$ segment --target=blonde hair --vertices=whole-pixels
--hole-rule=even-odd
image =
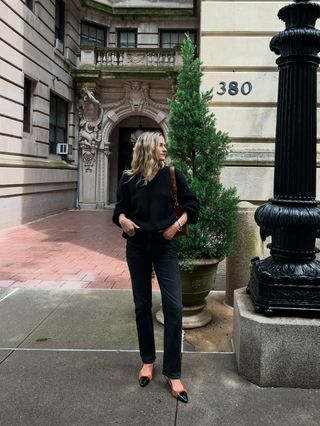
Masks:
[[[145,132],[140,135],[137,140],[134,147],[133,152],[133,158],[131,164],[131,169],[125,171],[124,173],[133,177],[134,176],[140,174],[144,179],[144,183],[146,184],[153,174],[156,169],[162,169],[164,166],[164,162],[157,159],[156,150],[159,144],[159,138],[164,136],[160,132],[157,131],[153,132]]]

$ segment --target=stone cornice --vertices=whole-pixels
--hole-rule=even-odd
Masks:
[[[144,68],[138,69],[140,68],[133,69],[129,67],[125,68],[123,67],[115,69],[114,67],[108,69],[107,67],[99,70],[94,70],[78,69],[73,71],[72,75],[77,82],[86,83],[95,83],[100,78],[105,78],[126,79],[150,80],[167,79],[171,79],[175,80],[178,72],[174,70],[170,69],[158,69],[152,70]]]
[[[106,4],[103,4],[95,0],[81,0],[82,5],[111,15],[122,16],[185,16],[194,16],[194,12],[193,8],[134,8],[136,7],[128,8],[123,8],[113,7]]]
[[[63,169],[73,171],[77,171],[77,165],[68,163],[62,160],[54,159],[50,159],[45,160],[45,159],[40,160],[36,159],[32,160],[24,158],[18,158],[10,156],[4,157],[2,154],[0,157],[0,167],[8,167],[23,168],[46,169]]]

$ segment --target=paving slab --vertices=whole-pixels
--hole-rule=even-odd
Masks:
[[[13,351],[4,350],[0,350],[0,365],[12,352]]]
[[[284,425],[289,426],[319,426],[319,406],[320,390],[311,390],[287,388],[261,388],[238,376],[234,354],[186,353],[183,357],[183,375],[184,381],[189,390],[190,401],[187,405],[179,404],[177,419],[177,425],[220,426],[247,426],[251,425],[276,426]]]
[[[20,347],[31,348],[105,349],[138,349],[138,344],[132,295],[132,291],[118,290],[78,290],[70,293],[64,302],[44,321],[37,327],[23,343]],[[157,349],[163,349],[163,327],[155,322],[155,339]],[[160,292],[154,292],[153,297],[154,310],[159,309],[160,299]]]
[[[68,298],[69,292],[58,290],[49,290],[17,289],[8,288],[6,289],[1,289],[0,302],[0,324],[2,325],[0,329],[0,348],[13,348],[19,346],[36,327],[49,316],[50,316],[59,305]]]
[[[21,425],[26,426],[52,426],[125,425],[148,426],[152,425],[167,426],[174,425],[177,403],[172,397],[160,373],[155,375],[155,379],[145,389],[139,386],[137,378],[137,372],[140,367],[139,355],[135,353],[71,352],[41,351],[16,351],[0,365],[1,380],[0,385],[0,422],[1,426]]]
[[[1,288],[0,286],[0,300],[4,297],[9,293],[12,292],[12,289],[5,288]]]
[[[131,290],[97,290],[93,289],[75,290],[13,289],[1,289],[0,296],[0,322],[4,325],[0,330],[0,348],[14,348],[18,346],[28,348],[111,349],[138,349],[133,300]],[[223,304],[224,296],[221,292],[212,292],[208,297],[208,308],[212,313],[213,321],[204,328],[192,330],[186,330],[183,348],[187,351],[232,351],[230,340],[232,333],[232,309],[228,308]],[[163,326],[154,320],[156,346],[158,350],[163,350]],[[153,310],[155,314],[160,307],[161,297],[159,291],[153,291]]]
[[[162,354],[158,354],[156,373],[153,381],[145,388],[140,388],[137,381],[137,372],[141,364],[138,352],[124,352],[26,350],[21,349],[14,352],[0,364],[1,379],[0,384],[0,422],[1,426],[22,425],[30,426],[45,425],[93,425],[139,425],[228,426],[247,426],[251,425],[276,426],[315,426],[319,424],[319,390],[309,390],[282,388],[260,388],[241,377],[237,373],[234,354],[187,353],[183,355],[183,378],[189,392],[190,404],[177,403],[172,397],[161,373]]]
[[[224,302],[225,296],[225,292],[213,291],[209,293],[207,300],[207,308],[212,316],[212,321],[204,327],[193,329],[185,329],[185,340],[184,344],[185,348],[191,351],[202,352],[202,351],[209,352],[232,352],[233,350],[231,340],[233,333],[233,308],[226,306]]]

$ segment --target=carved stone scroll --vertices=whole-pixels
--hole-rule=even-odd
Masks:
[[[99,147],[102,139],[101,134],[101,129],[103,113],[100,103],[88,89],[84,88],[82,91],[82,95],[79,107],[79,149],[80,147],[84,167],[87,172],[91,172],[96,161],[97,154],[97,150]]]

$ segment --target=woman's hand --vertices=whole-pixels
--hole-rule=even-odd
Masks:
[[[123,231],[130,236],[134,236],[136,232],[136,229],[141,228],[131,220],[127,218],[123,215],[120,215],[119,219],[119,223]]]
[[[175,222],[168,228],[163,231],[163,237],[168,240],[170,240],[174,237],[178,230],[179,230],[180,226],[178,222]]]
[[[163,233],[164,238],[168,240],[171,240],[184,224],[187,223],[188,219],[188,215],[187,212],[183,212],[183,213],[180,218],[169,227]]]

